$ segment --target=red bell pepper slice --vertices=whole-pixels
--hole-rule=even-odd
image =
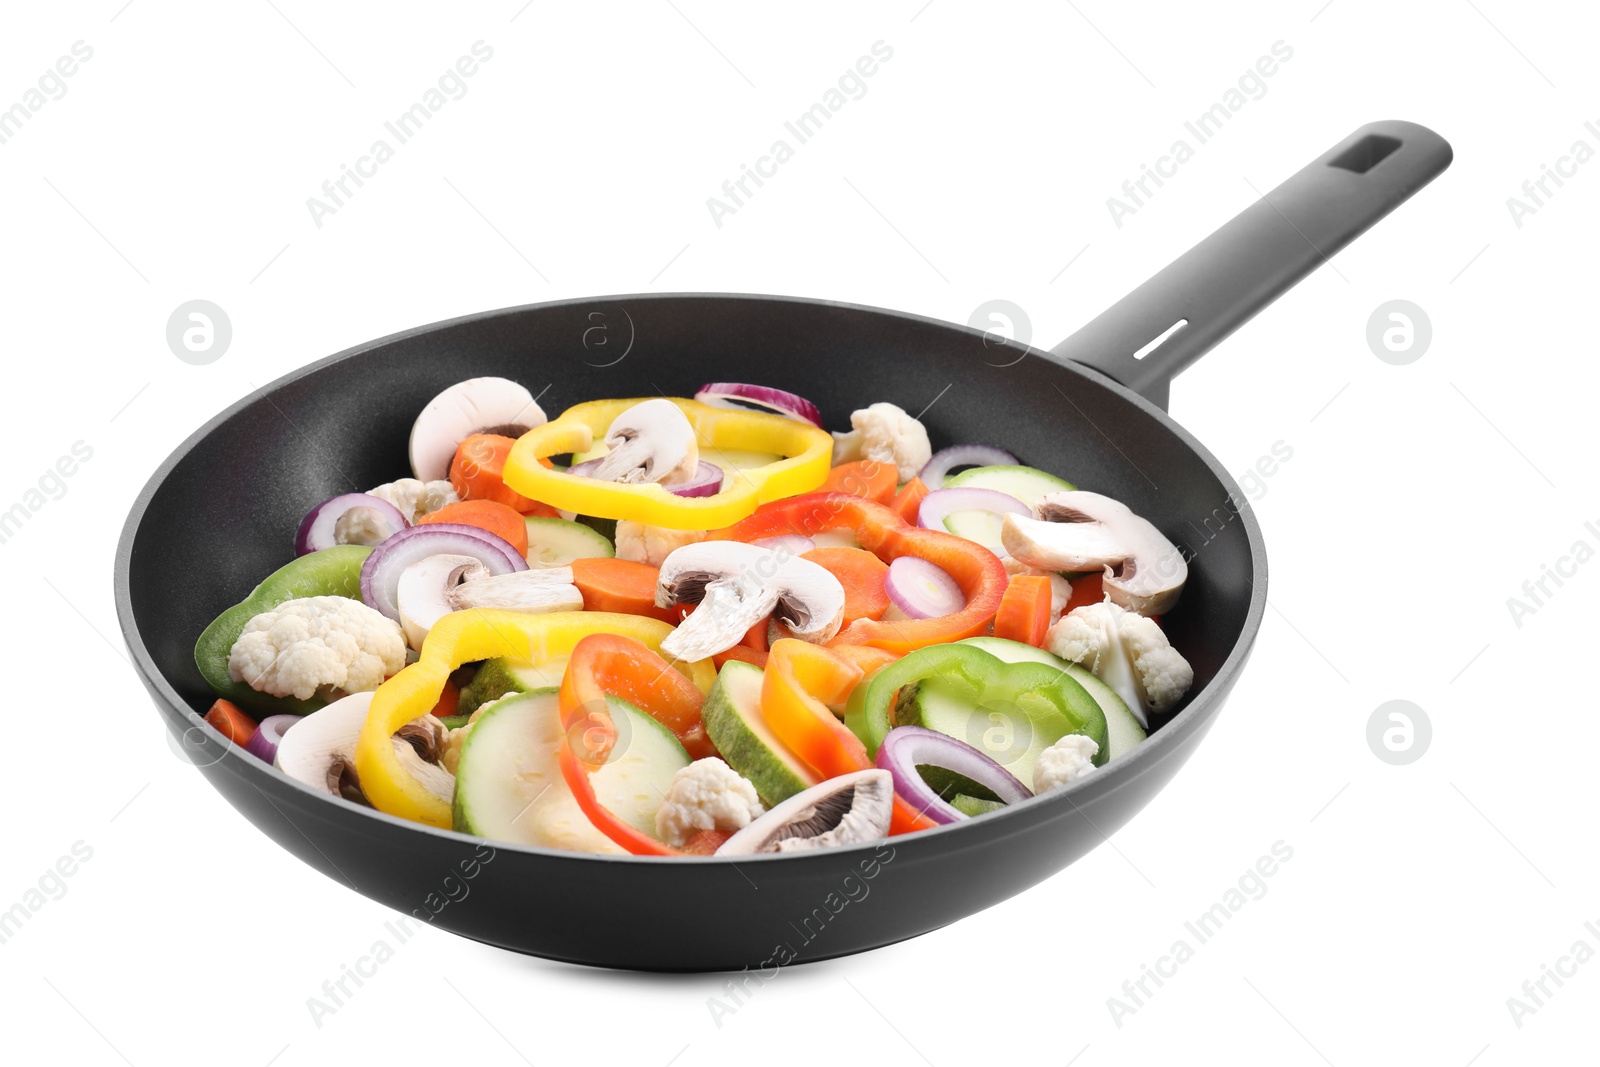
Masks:
[[[559,699],[565,739],[559,757],[562,774],[584,814],[607,837],[634,855],[678,855],[682,853],[627,824],[598,801],[589,775],[605,763],[618,734],[605,697],[615,696],[628,701],[673,731],[693,758],[716,753],[705,733],[700,711],[704,697],[697,687],[659,655],[635,639],[615,634],[597,633],[584,637],[574,646],[561,685]]]
[[[834,638],[836,644],[863,644],[901,653],[984,634],[995,616],[1009,578],[997,556],[982,545],[948,533],[912,526],[887,506],[843,493],[811,493],[763,504],[753,515],[711,537],[749,542],[784,534],[810,535],[839,528],[851,529],[860,545],[887,563],[903,555],[917,556],[938,566],[952,577],[966,598],[966,605],[955,613],[928,619],[885,621],[859,618]]]

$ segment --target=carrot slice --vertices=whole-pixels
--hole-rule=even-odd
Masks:
[[[844,615],[841,630],[861,618],[878,619],[886,612],[890,602],[886,589],[888,566],[875,555],[862,549],[831,546],[809,550],[800,557],[826,569],[838,579],[845,593]]]
[[[460,696],[460,690],[453,680],[447,680],[441,692],[440,698],[430,713],[438,718],[448,718],[456,715]]]
[[[769,618],[764,618],[753,625],[745,635],[740,644],[752,650],[764,653],[769,650],[768,631]]]
[[[520,555],[526,556],[529,546],[526,523],[522,514],[506,504],[489,499],[467,499],[445,505],[419,519],[419,524],[436,523],[452,523],[472,526],[494,534],[509,542]]]
[[[1017,641],[1041,648],[1050,624],[1052,597],[1049,577],[1033,575],[1012,576],[1002,598],[994,620],[994,633],[996,637]]]
[[[816,491],[833,491],[870,499],[879,503],[886,503],[895,496],[898,479],[898,470],[893,464],[871,460],[862,460],[842,464],[831,469],[827,478]]]
[[[711,657],[713,664],[720,670],[729,660],[738,660],[764,669],[768,659],[767,651],[753,649],[740,643],[720,653],[716,653]]]
[[[891,500],[889,505],[901,519],[912,525],[917,525],[919,511],[922,501],[930,491],[920,477],[916,477],[902,487]]]
[[[460,443],[450,468],[449,479],[461,500],[490,500],[505,504],[521,514],[545,517],[560,517],[557,509],[518,494],[503,482],[503,472],[506,459],[515,441],[511,437],[489,434],[479,434],[468,437]]]
[[[1063,614],[1079,607],[1100,603],[1104,598],[1101,573],[1091,573],[1071,580],[1072,594],[1064,609]]]
[[[702,830],[696,832],[684,845],[680,851],[683,855],[711,855],[735,833],[733,831],[719,830]]]
[[[255,731],[258,724],[229,701],[218,698],[205,715],[204,720],[233,743],[241,746],[246,744]]]
[[[582,596],[585,610],[623,613],[646,616],[674,624],[681,620],[677,609],[656,607],[655,593],[659,572],[658,568],[642,563],[614,558],[580,558],[572,562],[574,581]]]

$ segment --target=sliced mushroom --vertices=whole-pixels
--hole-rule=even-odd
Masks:
[[[574,583],[574,575],[571,566],[535,568],[503,575],[474,578],[454,587],[450,594],[450,601],[457,610],[472,608],[495,608],[533,613],[582,610],[582,597]]]
[[[759,853],[806,851],[868,842],[884,838],[888,834],[895,796],[890,771],[874,768],[835,777],[788,798],[732,836],[717,850],[716,855],[747,855]]]
[[[394,738],[405,742],[410,746],[417,757],[427,763],[438,764],[447,743],[449,731],[437,717],[430,714],[408,722],[395,732]]]
[[[398,580],[396,598],[401,625],[410,646],[419,649],[431,628],[441,617],[457,609],[452,600],[452,593],[464,581],[487,578],[489,571],[478,559],[467,555],[437,554],[421,559],[405,568]]]
[[[588,476],[603,481],[675,484],[693,477],[698,468],[699,452],[695,432],[683,411],[666,398],[654,398],[629,407],[612,421],[605,438],[609,450]]]
[[[530,392],[518,383],[500,377],[478,377],[458,382],[437,395],[424,408],[414,423],[409,444],[410,461],[415,477],[425,482],[447,479],[451,462],[461,441],[474,434],[487,433],[516,437],[549,421]]]
[[[1107,597],[1115,604],[1144,615],[1160,615],[1174,608],[1187,578],[1187,564],[1178,548],[1152,524],[1117,500],[1084,490],[1047,494],[1033,505],[1036,518],[1005,515],[1000,536],[1007,552],[1024,564],[1050,571],[1077,571],[1104,570],[1103,584]]]
[[[479,560],[466,555],[438,554],[420,559],[403,570],[397,586],[396,600],[402,626],[410,646],[419,649],[434,625],[446,614],[470,608],[496,608],[533,613],[582,610],[583,603],[570,567],[540,568],[492,576]]]
[[[696,661],[735,646],[751,627],[771,613],[803,641],[821,644],[839,632],[846,597],[838,579],[827,570],[780,547],[770,548],[732,541],[706,541],[677,548],[663,561],[659,574],[655,603],[661,608],[690,603],[700,605],[661,643],[662,652],[682,660]]]
[[[355,749],[373,697],[370,691],[347,696],[302,719],[283,735],[274,763],[286,775],[329,795],[366,804],[355,772]],[[405,725],[391,740],[402,766],[429,792],[447,801],[453,798],[455,777],[437,763],[448,738],[442,723],[430,714]]]

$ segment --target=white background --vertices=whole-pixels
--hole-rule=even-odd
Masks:
[[[1526,1063],[1590,1057],[1600,963],[1587,964],[1519,1027],[1505,1002],[1600,920],[1593,834],[1595,565],[1583,568],[1518,627],[1505,603],[1600,519],[1592,471],[1593,253],[1600,165],[1585,166],[1519,227],[1505,204],[1598,120],[1592,12],[1502,1],[1015,5],[941,0],[772,11],[693,0],[585,7],[544,3],[339,5],[102,0],[10,11],[0,41],[0,107],[13,103],[79,39],[95,54],[0,152],[6,393],[0,508],[15,502],[80,439],[94,455],[1,551],[10,731],[0,910],[19,900],[78,840],[94,853],[0,953],[6,1059],[138,1064],[443,1062],[793,1063],[808,1055],[892,1063],[1328,1062]],[[984,914],[895,948],[782,973],[718,1027],[706,1009],[722,978],[614,975],[535,961],[424,930],[320,1028],[305,1001],[380,938],[389,913],[296,863],[250,827],[171,752],[115,637],[110,560],[124,513],[151,470],[191,429],[256,385],[358,341],[468,311],[585,294],[709,290],[791,293],[900,308],[961,322],[995,297],[1026,308],[1034,341],[1047,347],[1358,125],[1382,117],[1424,122],[1455,144],[1453,169],[1180,379],[1171,411],[1237,473],[1282,441],[1293,449],[1256,504],[1271,550],[1271,604],[1250,669],[1194,762],[1131,825],[1064,874]],[[425,129],[319,229],[304,204],[480,38],[495,54]],[[881,39],[894,55],[827,127],[719,229],[704,204]],[[1105,203],[1281,39],[1294,57],[1145,207],[1116,227]],[[1106,1005],[1280,839],[1294,854],[1225,929],[1120,1026]],[[188,366],[166,347],[168,314],[195,297],[227,309],[234,341],[217,363]],[[1426,309],[1434,340],[1410,366],[1382,363],[1364,340],[1369,314],[1395,297]],[[1365,741],[1370,713],[1399,697],[1425,709],[1433,744],[1410,766],[1381,763]]]

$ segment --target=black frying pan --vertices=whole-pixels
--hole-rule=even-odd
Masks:
[[[1407,122],[1381,122],[1359,129],[1052,351],[1019,348],[1001,360],[977,330],[896,312],[813,300],[737,295],[642,295],[558,302],[489,312],[416,329],[346,351],[289,375],[210,420],[163,463],[135,502],[119,543],[115,580],[120,625],[137,668],[165,722],[225,798],[279,844],[324,874],[384,904],[465,936],[525,953],[594,965],[657,970],[761,969],[862,951],[933,930],[1033,886],[1101,843],[1153,797],[1196,748],[1237,678],[1259,629],[1265,602],[1265,553],[1259,528],[1234,479],[1164,411],[1170,378],[1446,168],[1452,151],[1437,134]],[[963,442],[997,442],[1030,463],[1127,502],[1193,555],[1183,603],[1163,623],[1197,672],[1187,705],[1118,763],[1059,792],[989,816],[869,847],[743,860],[615,858],[495,846],[318,795],[228,744],[198,717],[213,699],[192,662],[194,640],[209,621],[290,557],[297,521],[312,504],[337,492],[364,489],[406,472],[406,438],[417,411],[444,386],[473,375],[501,375],[525,382],[551,411],[597,397],[690,393],[705,381],[754,380],[811,397],[837,426],[859,405],[888,399],[916,412],[952,382],[955,390],[924,415],[936,448]],[[632,350],[593,347],[597,322]],[[1133,355],[1182,319],[1185,324],[1140,360]]]

